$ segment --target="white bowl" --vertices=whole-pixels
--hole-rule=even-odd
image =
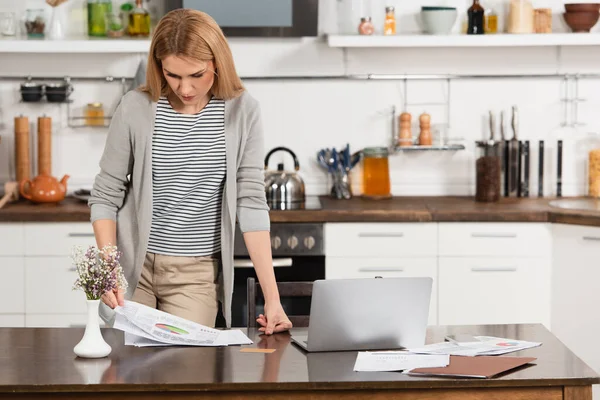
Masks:
[[[457,10],[453,9],[448,9],[444,10],[422,10],[419,15],[420,23],[424,33],[431,34],[450,34],[458,16]]]

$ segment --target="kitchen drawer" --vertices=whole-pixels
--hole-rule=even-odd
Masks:
[[[429,325],[437,325],[437,258],[433,257],[421,258],[372,258],[374,257],[362,258],[326,257],[326,279],[341,279],[372,278],[376,276],[381,276],[382,278],[401,277],[431,277],[433,280],[432,292],[430,304],[430,312],[428,321]]]
[[[0,223],[0,245],[0,256],[23,256],[25,251],[24,239],[25,237],[23,224],[19,223]]]
[[[27,314],[25,318],[25,327],[76,327],[85,328],[87,321],[87,314]],[[99,316],[99,323],[101,327],[105,326],[104,322]]]
[[[25,257],[25,294],[26,314],[86,314],[86,297],[82,290],[72,290],[77,275],[69,257]]]
[[[497,324],[528,323],[544,323],[549,329],[550,309],[550,286],[551,258],[440,258],[438,271],[439,275],[439,297],[438,320],[440,325]]]
[[[85,248],[96,244],[91,223],[31,223],[25,224],[25,236],[27,240],[24,253],[28,256],[68,256],[72,253],[72,248],[77,245]]]
[[[25,268],[24,257],[0,257],[0,313],[21,313],[25,312]]]
[[[25,327],[25,314],[0,314],[0,327]]]
[[[437,249],[437,227],[435,223],[327,223],[325,227],[325,236],[326,256],[338,256],[342,257],[355,256],[375,256],[379,257],[398,256],[408,257],[417,256],[435,256]]]
[[[543,223],[439,223],[439,256],[490,256],[545,257],[550,254],[552,237],[549,224]]]

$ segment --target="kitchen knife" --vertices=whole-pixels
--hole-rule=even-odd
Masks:
[[[518,156],[517,179],[517,197],[522,197],[523,193],[522,188],[523,190],[523,184],[522,186],[523,180],[523,152],[524,144],[521,140],[518,143]]]
[[[563,145],[563,141],[558,139],[557,152],[557,185],[556,196],[561,198],[562,194],[562,159]]]
[[[525,140],[523,148],[523,164],[524,162],[523,171],[523,180],[522,197],[529,197],[529,193],[530,171],[530,140]]]
[[[519,181],[518,169],[519,163],[519,147],[520,145],[518,139],[518,111],[516,106],[512,106],[512,118],[511,123],[513,131],[513,136],[509,143],[509,197],[515,197],[518,195]]]
[[[504,196],[507,197],[509,196],[509,153],[509,142],[506,138],[505,133],[505,120],[504,111],[501,111],[500,116],[500,129],[503,149],[502,162],[502,172],[504,183]]]
[[[539,148],[538,153],[539,151],[538,160],[538,197],[543,197],[544,179],[544,141],[540,139],[539,144]]]

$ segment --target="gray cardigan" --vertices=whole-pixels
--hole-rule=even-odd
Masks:
[[[129,286],[125,295],[126,300],[131,298],[139,280],[147,248],[152,218],[152,139],[157,102],[152,102],[148,95],[137,90],[132,90],[123,96],[112,118],[104,151],[100,161],[100,171],[96,177],[88,204],[91,208],[91,221],[106,219],[117,221],[117,247],[123,252],[121,263]],[[249,93],[245,92],[240,96],[225,102],[226,178],[223,195],[221,237],[222,272],[219,278],[219,298],[223,305],[223,313],[228,327],[231,327],[231,306],[234,273],[233,262],[233,249],[236,215],[242,232],[270,230],[270,223],[264,187],[264,140],[259,104]],[[100,311],[101,318],[111,326],[115,313],[102,303]]]

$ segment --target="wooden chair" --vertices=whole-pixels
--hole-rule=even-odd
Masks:
[[[256,318],[258,317],[256,313],[256,304],[259,297],[264,298],[260,285],[252,276],[247,279],[247,311],[248,309],[247,322],[248,328],[256,328],[257,326]],[[277,285],[280,297],[311,297],[312,295],[313,282],[277,282]],[[308,327],[309,323],[309,315],[287,315],[294,327]]]

